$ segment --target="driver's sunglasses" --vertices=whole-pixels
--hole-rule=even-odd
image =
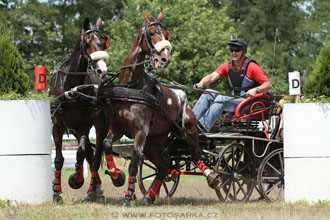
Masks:
[[[233,48],[235,49],[230,49],[231,52],[235,52],[233,51],[238,52],[242,51],[242,49],[238,48]]]

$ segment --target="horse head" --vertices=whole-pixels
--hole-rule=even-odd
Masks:
[[[171,49],[172,47],[170,41],[169,43],[170,37],[170,32],[166,30],[161,23],[163,19],[163,15],[161,11],[157,18],[152,17],[148,17],[147,13],[143,12],[144,19],[144,23],[140,31],[141,35],[140,36],[139,42],[141,46],[143,51],[147,54],[151,56],[152,62],[154,66],[158,69],[167,67],[167,66],[171,61]]]
[[[92,67],[97,75],[100,79],[104,77],[107,73],[108,69],[106,63],[109,58],[109,54],[105,51],[110,45],[110,40],[108,36],[102,33],[100,29],[102,23],[102,19],[98,18],[95,26],[90,23],[88,18],[86,18],[83,23],[81,34],[81,38],[80,47],[82,55],[91,63]]]

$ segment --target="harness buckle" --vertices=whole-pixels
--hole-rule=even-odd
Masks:
[[[110,98],[106,98],[105,101],[106,99],[106,104],[110,105],[111,103],[111,102]]]

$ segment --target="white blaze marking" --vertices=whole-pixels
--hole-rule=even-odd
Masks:
[[[167,104],[170,105],[172,105],[172,99],[170,98],[167,99]]]
[[[107,66],[104,60],[102,59],[98,61],[97,64],[100,69],[102,72],[106,72],[107,70]]]

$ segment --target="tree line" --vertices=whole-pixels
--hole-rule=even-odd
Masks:
[[[230,56],[227,44],[231,35],[243,36],[248,43],[248,56],[256,60],[272,83],[275,93],[288,93],[288,72],[298,70],[306,79],[320,62],[316,61],[321,49],[329,45],[330,37],[329,33],[330,23],[328,17],[330,13],[330,2],[326,0],[278,0],[274,1],[252,0],[124,0],[96,0],[92,1],[82,0],[10,0],[1,0],[0,5],[0,20],[3,25],[1,37],[6,30],[13,35],[12,43],[16,46],[25,63],[25,71],[29,78],[31,87],[34,81],[34,67],[38,65],[46,66],[49,74],[56,70],[64,61],[72,49],[75,39],[80,32],[83,19],[88,17],[93,24],[100,15],[104,21],[103,31],[110,36],[111,44],[108,50],[110,57],[108,63],[109,69],[117,69],[122,65],[139,28],[143,22],[142,11],[144,10],[151,16],[157,16],[161,10],[164,15],[163,25],[170,31],[173,48],[172,54],[173,60],[167,69],[162,72],[175,81],[190,86],[197,82],[205,75],[215,70],[220,64],[229,60]],[[210,87],[228,93],[227,80],[221,80]],[[0,81],[4,80],[0,72]]]

